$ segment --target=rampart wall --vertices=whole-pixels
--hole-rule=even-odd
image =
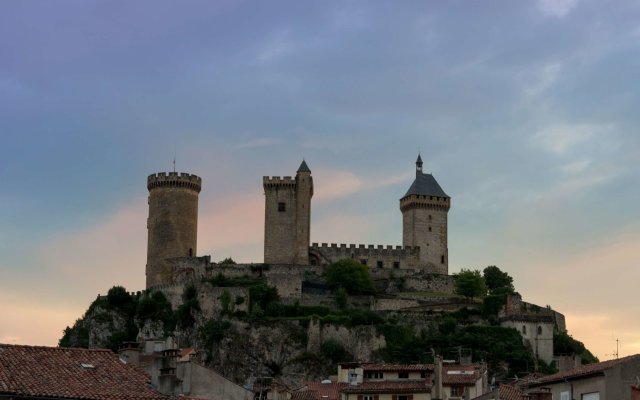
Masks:
[[[311,261],[323,265],[327,265],[343,259],[354,259],[358,261],[372,269],[412,269],[420,267],[420,251],[419,247],[380,245],[348,244],[341,244],[313,243],[310,248]]]

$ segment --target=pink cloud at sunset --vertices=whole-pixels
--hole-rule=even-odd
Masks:
[[[516,279],[517,288],[531,301],[545,302],[566,315],[569,332],[575,337],[582,341],[601,359],[610,358],[617,337],[624,345],[620,353],[626,355],[640,352],[638,333],[640,329],[640,321],[630,316],[629,312],[634,306],[633,298],[637,293],[637,283],[640,279],[640,271],[637,267],[640,259],[640,235],[632,228],[627,232],[612,238],[601,244],[582,250],[578,250],[565,256],[539,256],[527,263],[522,263],[517,269],[522,272]]]

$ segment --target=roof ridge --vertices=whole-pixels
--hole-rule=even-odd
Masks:
[[[51,346],[37,345],[15,344],[0,343],[0,347],[16,347],[38,349],[45,349],[49,351],[52,350],[62,351],[66,351],[73,350],[71,351],[100,352],[105,352],[113,354],[117,354],[110,349],[102,348],[90,348],[68,347],[61,347],[57,346],[53,347]]]

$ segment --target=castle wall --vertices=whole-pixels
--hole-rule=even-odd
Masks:
[[[430,274],[426,274],[422,275],[418,275],[406,277],[404,280],[404,288],[408,290],[429,292],[444,293],[450,294],[454,292],[454,285],[455,279],[452,275]]]
[[[515,315],[509,317],[503,318],[499,324],[503,327],[508,327],[516,329],[520,334],[524,342],[532,351],[535,357],[543,360],[547,363],[553,362],[553,336],[554,326],[553,317],[546,315]]]
[[[371,271],[382,269],[390,270],[395,269],[417,269],[420,265],[419,254],[420,248],[397,246],[391,246],[355,244],[331,244],[323,243],[320,245],[313,243],[309,250],[312,257],[312,263],[314,260],[320,265],[327,265],[343,259],[354,259],[368,266]]]
[[[195,256],[197,249],[198,194],[201,188],[201,179],[194,175],[171,172],[150,175],[147,180],[147,185],[149,192],[149,216],[147,221],[148,235],[147,263],[146,268],[146,287],[172,282],[172,273],[171,264],[166,261],[167,258],[189,256]]]

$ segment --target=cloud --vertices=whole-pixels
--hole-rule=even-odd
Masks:
[[[258,138],[247,139],[242,143],[237,144],[236,147],[240,149],[249,148],[255,148],[272,146],[278,143],[280,141],[276,138],[268,137],[264,137]]]
[[[214,260],[218,261],[230,255],[235,261],[250,262],[258,262],[262,260],[264,227],[264,197],[261,191],[253,191],[226,195],[201,203],[198,225],[198,255],[212,254]]]
[[[565,16],[568,14],[577,6],[578,0],[538,0],[538,7],[541,12],[547,16],[558,17],[560,18]]]
[[[375,229],[375,223],[376,219],[369,216],[357,216],[349,214],[335,213],[325,217],[316,222],[312,227],[311,234],[313,242],[318,242],[318,238],[322,241],[326,242],[327,238],[331,238],[331,243],[360,244],[364,244],[362,239]]]
[[[563,155],[571,151],[578,146],[589,143],[605,134],[611,132],[614,128],[614,124],[556,124],[544,128],[536,133],[533,137],[535,142],[549,152],[558,155]]]
[[[324,169],[318,169],[313,171],[315,189],[313,200],[321,203],[352,195],[358,193],[369,190],[377,189],[401,183],[405,183],[409,180],[413,173],[407,172],[395,175],[382,176],[376,179],[364,179],[357,176],[353,173],[349,171]]]
[[[640,271],[637,264],[640,259],[640,229],[636,226],[628,226],[625,233],[611,237],[601,237],[599,241],[585,245],[578,249],[567,249],[561,254],[546,255],[534,253],[518,266],[517,289],[534,301],[542,301],[566,315],[569,332],[582,341],[600,358],[608,358],[612,348],[612,334],[616,333],[623,342],[630,345],[640,343],[640,321],[629,317],[636,314],[636,303],[631,299],[637,290],[637,283],[640,279]],[[637,353],[640,348],[628,347],[628,351]],[[524,258],[513,256],[509,257],[515,260]]]
[[[531,98],[539,96],[554,86],[561,76],[563,65],[561,62],[551,62],[553,63],[548,63],[541,67],[525,74],[522,79],[523,83],[525,96]]]
[[[295,46],[290,34],[289,30],[284,29],[278,31],[270,37],[268,38],[266,42],[258,52],[257,59],[260,63],[267,63],[275,61],[285,54],[293,50]]]
[[[94,225],[77,231],[58,234],[36,247],[33,264],[41,267],[34,270],[17,270],[9,279],[2,282],[0,293],[0,319],[11,322],[0,326],[0,341],[9,342],[48,345],[56,345],[64,327],[74,323],[98,294],[105,294],[109,288],[115,285],[122,285],[131,291],[144,289],[144,274],[146,250],[146,197],[133,199],[131,203]]]

